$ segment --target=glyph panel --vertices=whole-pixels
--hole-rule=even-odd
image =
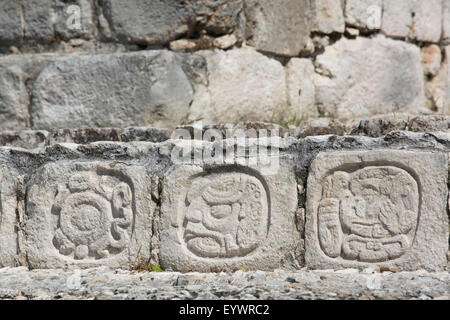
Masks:
[[[291,252],[300,238],[294,222],[297,203],[297,189],[294,175],[287,166],[281,167],[277,174],[264,176],[257,169],[238,166],[218,167],[207,171],[199,166],[182,165],[175,168],[165,179],[163,194],[161,233],[161,264],[167,269],[183,271],[210,271],[246,269],[274,269],[280,266],[283,257]]]
[[[151,182],[147,175],[144,167],[94,163],[59,163],[46,165],[30,182],[27,203],[27,242],[30,259],[33,266],[48,267],[64,264],[83,266],[102,265],[124,266],[127,262],[133,262],[137,254],[149,257],[149,245],[152,231],[151,224],[153,205],[150,194]]]
[[[436,243],[448,237],[446,229],[446,172],[446,155],[435,153],[396,151],[376,151],[325,153],[319,154],[311,166],[308,184],[306,238],[306,263],[316,268],[339,267],[361,267],[374,264],[400,266],[406,269],[426,268],[437,269],[443,266],[445,240],[440,245]],[[428,240],[436,244],[439,255],[430,257]],[[432,238],[430,232],[437,233]]]

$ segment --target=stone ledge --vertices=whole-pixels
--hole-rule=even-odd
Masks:
[[[179,126],[174,130],[150,127],[106,128],[97,127],[89,128],[74,128],[47,130],[34,130],[0,131],[0,146],[16,147],[27,149],[35,149],[62,143],[86,144],[103,141],[118,142],[150,142],[157,143],[166,141],[172,138],[184,138],[184,135],[177,135],[180,129],[188,131],[191,139],[199,139],[197,134],[201,131],[200,140],[208,130],[213,130],[220,134],[224,140],[229,136],[243,131],[257,136],[259,132],[266,132],[285,138],[291,137],[299,139],[314,136],[334,135],[339,136],[364,136],[376,138],[392,134],[397,131],[405,133],[417,133],[421,132],[445,135],[450,131],[450,116],[440,115],[416,115],[400,114],[395,116],[389,115],[384,115],[344,122],[338,120],[320,119],[303,121],[299,126],[287,128],[278,124],[259,122],[242,122],[235,124],[205,125],[200,127],[187,125]]]

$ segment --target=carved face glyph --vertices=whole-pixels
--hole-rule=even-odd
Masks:
[[[329,256],[335,258],[340,256],[346,259],[354,259],[366,262],[373,262],[384,261],[397,258],[402,255],[411,244],[414,230],[418,217],[418,188],[417,183],[411,175],[404,170],[396,167],[388,166],[383,167],[371,166],[352,172],[337,171],[326,178],[323,184],[323,193],[318,212],[319,241],[324,252]]]
[[[193,183],[186,200],[188,204],[185,220],[185,225],[183,237],[187,248],[195,255],[206,258],[227,257],[235,257],[244,256],[255,250],[267,234],[268,218],[268,206],[267,195],[262,183],[259,179],[248,174],[231,172],[197,178]]]

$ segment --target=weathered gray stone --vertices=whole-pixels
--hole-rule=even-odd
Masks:
[[[18,177],[5,165],[1,165],[0,168],[0,267],[12,267],[17,265],[18,261],[18,227],[17,229],[18,222],[17,218],[18,214],[18,207],[19,207],[17,199],[18,189]]]
[[[434,109],[440,113],[445,114],[449,114],[450,112],[450,52],[450,46],[445,47],[445,58],[444,63],[442,63],[440,69],[430,82],[426,84],[427,93],[431,99],[432,107]]]
[[[345,119],[397,112],[417,113],[425,110],[424,85],[420,49],[416,46],[385,38],[384,36],[378,36],[374,38],[341,39],[333,45],[326,48],[324,54],[318,56],[316,60],[316,70],[319,74],[315,78],[316,103],[322,115]]]
[[[384,5],[382,31],[387,35],[395,37],[399,37],[403,38],[408,37],[419,41],[434,42],[439,42],[442,32],[443,13],[442,0],[419,1],[417,0],[398,0],[396,1],[384,1]]]
[[[444,105],[444,113],[446,114],[450,114],[450,45],[445,48],[446,62],[446,67],[442,69],[444,70],[447,69],[446,84],[445,86],[446,90],[446,110]]]
[[[108,28],[116,39],[127,42],[152,45],[165,44],[175,39],[188,35],[188,36],[202,28],[216,35],[228,33],[233,31],[237,22],[237,15],[242,7],[242,0],[227,0],[213,1],[209,0],[193,1],[186,2],[177,0],[159,1],[133,0],[124,2],[120,1],[105,0],[102,5],[105,22],[109,23]]]
[[[223,167],[217,166],[208,168],[197,165],[178,165],[165,177],[162,198],[160,237],[160,264],[166,270],[188,271],[192,270],[204,272],[213,271],[229,271],[241,269],[254,270],[273,270],[279,268],[294,254],[295,248],[299,243],[300,235],[295,226],[295,219],[297,204],[297,186],[291,166],[281,162],[277,173],[264,175],[258,166],[231,166]]]
[[[208,85],[197,88],[196,96],[191,108],[189,117],[192,121],[201,120],[204,124],[223,123],[235,123],[241,121],[269,121],[279,114],[283,114],[288,108],[287,104],[285,71],[280,63],[261,54],[250,48],[244,48],[227,51],[216,50],[199,52],[206,60]]]
[[[286,81],[288,98],[288,102],[292,109],[293,114],[299,119],[313,118],[318,116],[318,111],[315,105],[315,90],[313,81],[314,77],[314,67],[311,61],[307,59],[292,58],[286,66]]]
[[[24,28],[24,41],[47,42],[51,42],[54,38],[55,34],[54,25],[54,20],[56,16],[55,7],[54,8],[55,0],[30,0],[26,1],[23,1],[24,21],[25,21]]]
[[[342,5],[341,0],[311,0],[311,7],[313,24],[312,31],[328,34],[335,32],[342,33],[345,31],[345,24]]]
[[[442,19],[443,15],[442,10],[442,0],[432,0],[422,1],[416,0],[412,1],[413,5],[414,18],[413,19],[413,24],[411,28],[412,36],[415,39],[419,41],[434,42],[439,42],[442,32]]]
[[[88,144],[98,142],[135,142],[139,141],[156,143],[165,141],[170,139],[171,130],[149,127],[131,127],[127,128],[95,128],[73,129],[58,129],[50,131],[38,130],[6,131],[0,132],[0,146],[7,146],[28,149],[33,149],[42,148],[49,145],[62,144]]]
[[[448,193],[447,183],[448,177],[448,153],[440,153],[382,150],[369,151],[335,152],[319,154],[311,165],[308,179],[305,241],[305,259],[308,267],[317,269],[363,268],[373,266],[411,270],[425,269],[434,271],[441,270],[447,267],[448,235],[447,199]]]
[[[347,24],[360,28],[369,30],[373,30],[380,29],[382,20],[383,0],[347,0],[345,8],[345,20]]]
[[[112,267],[126,267],[128,263],[141,259],[148,260],[150,256],[150,245],[152,234],[152,217],[155,205],[151,198],[152,179],[148,176],[144,167],[107,162],[66,162],[62,161],[46,165],[28,182],[26,222],[25,232],[27,244],[26,246],[28,261],[31,268],[50,268],[72,266],[83,268],[93,266],[104,265]]]
[[[129,42],[133,42],[151,44],[162,44],[186,34],[189,32],[190,17],[194,15],[192,9],[186,6],[185,2],[175,0],[163,1],[147,1],[143,0],[123,1],[115,1],[107,0],[103,2],[103,13],[109,24],[110,29],[118,40]]]
[[[443,40],[446,44],[450,44],[450,2],[448,1],[443,1],[443,16],[442,20],[443,24],[443,32],[442,36]]]
[[[0,58],[0,130],[12,130],[16,131],[30,128],[30,116],[29,111],[30,99],[29,94],[34,80],[42,69],[47,64],[49,60],[53,59],[58,55],[52,54],[45,54],[41,55],[10,55]]]
[[[245,11],[247,19],[247,43],[258,50],[284,56],[298,56],[307,43],[309,35],[309,29],[308,18],[310,11],[309,1],[305,0],[280,0],[275,3],[269,0],[247,0],[245,4]]]
[[[413,21],[411,6],[412,0],[397,0],[395,1],[383,1],[383,12],[382,25],[381,29],[384,34],[394,37],[406,38],[409,34]]]
[[[25,86],[25,76],[20,67],[16,66],[8,67],[10,66],[4,65],[0,60],[0,128],[3,130],[18,130],[28,128],[30,118],[28,109],[29,101],[29,96]]]
[[[55,61],[44,69],[36,81],[33,89],[32,112],[32,120],[33,128],[42,129],[84,127],[123,127],[135,125],[139,126],[152,125],[157,127],[172,126],[181,122],[186,118],[193,95],[192,88],[178,61],[173,53],[166,51],[150,51],[137,53],[88,56],[76,56],[64,58]]]
[[[22,37],[21,5],[20,1],[0,0],[0,46],[17,45],[21,43]]]

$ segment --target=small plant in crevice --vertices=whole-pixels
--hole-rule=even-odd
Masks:
[[[151,258],[147,258],[142,256],[141,253],[141,248],[143,247],[139,247],[136,257],[134,261],[130,261],[128,264],[131,270],[141,272],[164,272],[164,271],[159,265],[151,263]]]

